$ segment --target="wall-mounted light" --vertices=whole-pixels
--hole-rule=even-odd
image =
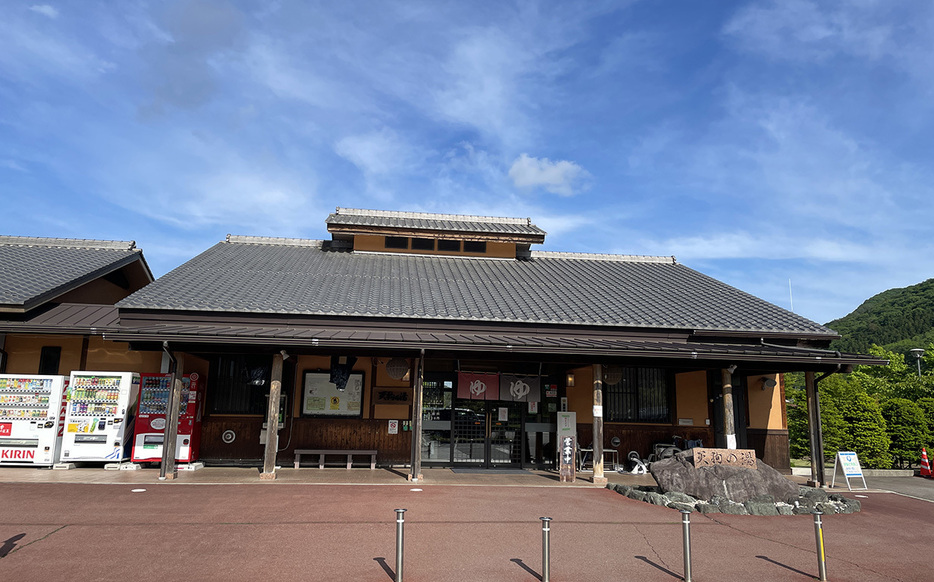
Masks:
[[[763,376],[761,379],[762,387],[761,385],[761,390],[765,391],[763,390],[774,388],[777,384],[776,380],[772,377],[768,376]]]
[[[732,364],[727,369],[730,374],[733,374],[736,370],[738,365]]]
[[[575,375],[572,373],[568,373],[566,379],[566,386],[569,387],[574,387],[575,385]]]

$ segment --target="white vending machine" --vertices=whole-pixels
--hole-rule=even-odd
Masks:
[[[6,375],[0,375],[0,465],[52,465],[57,462],[62,443],[61,428],[63,393],[67,377],[54,375]]]
[[[84,461],[120,462],[130,458],[134,422],[140,385],[140,374],[132,372],[107,372],[77,371],[70,375],[61,462]]]

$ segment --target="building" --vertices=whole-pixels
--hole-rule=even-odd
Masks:
[[[340,209],[326,218],[330,241],[232,236],[117,303],[120,323],[104,332],[105,339],[139,352],[177,357],[181,372],[196,371],[208,379],[201,451],[205,462],[260,464],[272,472],[276,463],[291,463],[294,449],[377,449],[379,464],[410,464],[414,478],[422,465],[489,467],[554,467],[556,415],[563,408],[576,413],[579,442],[594,447],[600,474],[604,450],[650,454],[653,444],[679,437],[712,446],[750,447],[769,465],[788,470],[788,436],[780,372],[805,370],[813,393],[816,374],[840,372],[876,360],[827,350],[835,332],[679,264],[675,258],[540,252],[530,248],[545,241],[546,233],[526,219]],[[274,414],[279,399],[281,430],[268,439],[263,424]]]
[[[162,355],[129,351],[127,345],[103,340],[103,332],[116,328],[117,311],[113,304],[153,281],[153,277],[140,249],[132,242],[0,236],[0,373],[68,375],[72,370],[158,371]]]

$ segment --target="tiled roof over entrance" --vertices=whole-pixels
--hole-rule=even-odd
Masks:
[[[0,309],[13,310],[29,309],[85,283],[115,270],[141,257],[140,251],[132,241],[110,241],[4,236],[0,236]]]
[[[595,326],[601,327],[693,330],[837,337],[833,331],[677,263],[672,257],[637,257],[533,252],[526,260],[511,260],[328,251],[322,241],[284,240],[282,245],[269,238],[232,237],[228,243],[223,241],[117,304],[121,311],[138,309],[400,319]]]
[[[408,230],[470,233],[483,234],[512,235],[532,236],[544,239],[546,232],[533,224],[529,218],[509,218],[388,211],[350,209],[346,208],[338,208],[336,212],[329,215],[326,221],[330,230],[337,226],[346,226]]]

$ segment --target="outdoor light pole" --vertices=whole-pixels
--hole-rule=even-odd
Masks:
[[[926,350],[920,348],[910,349],[910,353],[916,358],[919,380],[921,377],[921,368],[920,361]]]

